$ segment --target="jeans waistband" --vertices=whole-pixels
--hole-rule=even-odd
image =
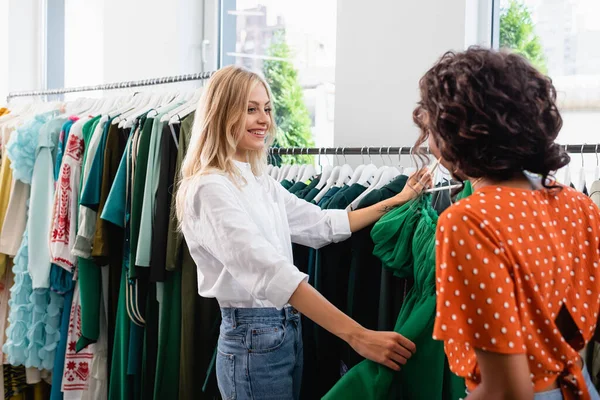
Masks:
[[[296,319],[300,319],[300,313],[290,305],[280,310],[273,308],[233,308],[225,307],[221,308],[221,312],[223,321],[233,325],[234,327],[242,323],[265,322],[284,322],[288,320]]]

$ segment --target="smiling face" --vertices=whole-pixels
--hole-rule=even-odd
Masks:
[[[262,84],[256,84],[254,88],[251,90],[247,107],[245,126],[240,134],[239,141],[237,145],[236,160],[246,162],[246,155],[248,151],[258,151],[264,148],[267,134],[272,123],[272,117],[271,113],[272,109],[271,102],[267,91]]]

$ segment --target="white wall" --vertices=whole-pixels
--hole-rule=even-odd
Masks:
[[[357,1],[339,0],[338,6],[335,124],[334,146],[409,146],[413,144],[418,134],[412,120],[412,112],[418,99],[418,80],[446,50],[462,50],[465,45],[465,17],[467,13],[467,0],[430,0],[408,1],[386,0]]]
[[[9,91],[38,89],[43,83],[42,64],[41,28],[42,30],[40,0],[0,0],[0,103],[4,103]]]
[[[178,0],[167,2],[160,0],[149,0],[142,2],[138,0],[103,0],[105,9],[104,18],[104,80],[108,82],[139,79],[197,72],[201,70],[202,10],[202,2],[197,0]]]

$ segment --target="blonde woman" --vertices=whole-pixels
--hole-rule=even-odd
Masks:
[[[198,288],[200,296],[217,298],[222,312],[221,334],[218,341],[217,368],[218,387],[224,399],[295,399],[299,397],[303,358],[300,313],[347,342],[361,355],[397,371],[415,351],[415,345],[395,332],[376,332],[365,329],[335,307],[307,283],[307,277],[292,264],[292,242],[318,248],[330,243],[345,240],[354,232],[373,223],[389,210],[403,204],[416,196],[419,188],[430,184],[430,177],[420,173],[412,177],[405,190],[395,197],[368,208],[350,212],[342,210],[323,210],[290,194],[277,182],[263,172],[266,166],[266,150],[276,131],[273,115],[272,100],[268,84],[257,73],[235,66],[220,69],[211,79],[199,105],[189,149],[182,166],[182,179],[177,196],[177,212],[183,233],[198,269]],[[424,184],[417,185],[420,177]]]

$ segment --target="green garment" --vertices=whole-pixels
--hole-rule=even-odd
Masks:
[[[139,122],[144,125],[141,130],[140,135],[135,166],[135,174],[133,178],[133,184],[131,196],[130,239],[129,278],[136,278],[138,274],[136,270],[136,258],[142,213],[143,197],[146,180],[147,168],[151,137],[154,123],[154,118],[147,118]]]
[[[181,270],[180,303],[181,310],[180,327],[180,337],[179,348],[174,347],[176,327],[171,326],[168,332],[172,339],[164,340],[161,330],[161,338],[166,344],[166,352],[179,352],[179,365],[171,367],[176,358],[168,358],[160,365],[165,365],[173,371],[168,371],[168,379],[156,380],[157,393],[174,393],[172,382],[179,385],[178,392],[180,400],[212,399],[218,396],[215,374],[211,372],[206,392],[200,390],[201,382],[205,381],[213,355],[213,351],[219,335],[220,311],[217,301],[213,298],[203,298],[199,296],[197,286],[197,268],[190,254],[186,244],[181,234],[177,229],[177,222],[175,214],[175,202],[176,190],[173,190],[170,213],[171,217],[167,245],[167,269],[171,271]],[[179,180],[181,165],[191,139],[194,112],[183,119],[180,130],[174,186],[176,188]],[[179,375],[176,379],[175,371],[179,371]],[[172,297],[176,295],[174,290]],[[171,320],[174,324],[177,320]]]
[[[127,313],[126,290],[128,283],[126,268],[122,268],[117,309],[116,326],[114,333],[114,344],[110,369],[109,388],[109,399],[114,400],[118,399],[127,400],[132,398],[133,390],[132,383],[127,374],[127,369],[129,358],[129,348],[130,326],[131,322]],[[129,156],[132,136],[130,135],[113,183],[102,213],[101,218],[123,229],[126,227],[127,212],[126,208],[127,200],[127,161]],[[125,257],[122,262],[126,263]],[[124,253],[124,257],[129,255]]]
[[[161,117],[182,103],[172,103],[155,116],[153,121],[151,135],[148,149],[145,182],[141,182],[143,185],[140,221],[136,252],[132,253],[135,257],[135,266],[150,267],[152,237],[153,227],[152,221],[156,203],[155,199],[158,186],[161,164],[160,162],[161,142],[163,127],[167,122],[161,122]],[[140,154],[138,151],[138,167],[140,160]]]
[[[299,191],[305,189],[307,186],[308,185],[304,182],[296,182],[295,184],[291,186],[288,190],[290,193],[295,194]]]
[[[433,326],[435,318],[435,229],[437,221],[437,213],[432,209],[429,196],[424,196],[398,208],[387,214],[372,228],[371,235],[375,244],[374,254],[381,259],[385,267],[395,269],[397,276],[414,277],[414,285],[405,299],[394,330],[415,343],[417,350],[400,372],[396,372],[368,360],[364,361],[353,368],[342,378],[324,398],[329,399],[416,399],[431,400],[444,399],[455,400],[463,397],[465,393],[464,381],[450,372],[442,343],[432,339]]]
[[[320,191],[321,190],[316,187],[310,189],[307,194],[303,197],[303,199],[309,202],[313,202],[313,201]]]
[[[77,343],[76,350],[80,351],[87,347],[88,345],[97,341],[100,333],[100,322],[98,316],[101,312],[100,304],[102,300],[101,271],[99,266],[91,259],[87,259],[79,258],[78,267],[78,281],[80,286],[81,306],[81,336]],[[100,199],[100,191],[102,184],[102,173],[104,162],[104,155],[106,143],[106,139],[109,129],[119,129],[111,124],[112,119],[108,119],[103,128],[102,135],[89,172],[81,194],[80,205],[90,208],[97,211]]]
[[[285,178],[282,182],[281,180],[281,185],[285,188],[289,190],[293,185],[293,182],[291,182],[286,179]]]
[[[154,392],[154,399],[177,399],[179,396],[179,389],[181,338],[182,311],[181,302],[181,269],[167,273],[167,280],[163,283],[157,283],[164,285],[164,294],[159,302],[159,330]]]
[[[176,199],[176,189],[174,189],[171,200],[170,222],[169,227],[167,241],[166,270],[173,271],[181,267],[183,236],[181,232],[178,228],[178,224],[175,205]],[[177,188],[179,184],[181,166],[191,139],[192,129],[195,117],[195,112],[192,112],[181,121],[181,127],[179,137],[179,147],[177,155],[175,179],[173,187]]]
[[[304,189],[299,190],[294,193],[298,198],[302,198],[303,199],[320,181],[320,176],[316,176]]]
[[[337,203],[337,195],[341,196],[344,192],[348,190],[349,186],[348,185],[344,185],[341,187],[336,187],[339,189],[333,193],[327,200],[322,200],[319,204],[319,206],[323,209],[337,209],[337,207],[333,206],[330,207],[330,205],[336,198],[335,202]],[[324,198],[327,197],[326,195]]]
[[[86,314],[85,323],[83,314],[82,316],[81,335],[76,344],[76,350],[80,351],[92,343],[96,341],[99,335],[99,318],[93,314]],[[102,116],[96,116],[82,126],[82,137],[84,141],[85,147],[82,164],[85,165],[88,154],[89,144],[95,130]],[[81,257],[77,257],[78,261],[78,278],[81,286],[81,280],[88,281],[89,278],[86,273],[94,268],[96,268],[93,261]],[[87,305],[89,311],[89,306],[95,296],[94,294],[90,300],[90,294],[80,289],[81,305],[82,309]],[[84,173],[82,173],[80,179],[80,188],[84,188]],[[80,197],[78,203],[81,206],[81,197],[82,193],[80,191]]]
[[[355,183],[350,186],[345,185],[338,193],[333,196],[328,204],[327,208],[332,209],[344,209],[347,207],[364,192],[367,188],[359,183]]]

